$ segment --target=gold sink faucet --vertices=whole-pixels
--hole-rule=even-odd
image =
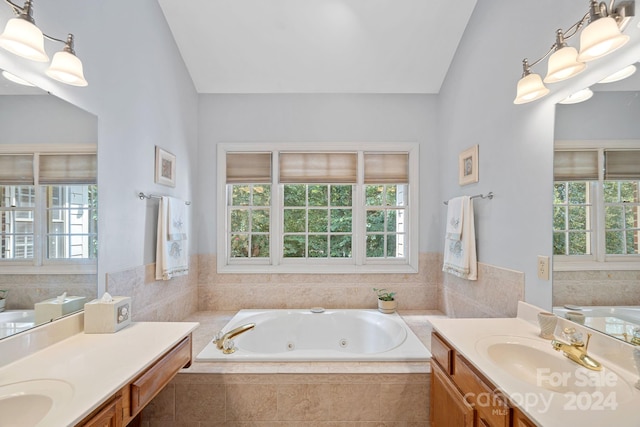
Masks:
[[[217,334],[213,341],[216,345],[217,348],[223,351],[223,353],[228,354],[235,352],[235,349],[231,340],[235,337],[241,334],[254,328],[257,325],[254,323],[249,323],[238,327],[226,333],[221,333]]]
[[[562,351],[566,357],[584,367],[591,370],[599,371],[602,369],[602,365],[587,354],[588,345],[591,337],[590,333],[587,334],[587,340],[586,345],[582,340],[582,334],[575,331],[575,328],[564,328],[564,336],[569,340],[569,344],[563,342],[555,339],[551,341],[551,344],[556,351]]]

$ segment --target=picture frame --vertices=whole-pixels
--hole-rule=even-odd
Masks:
[[[175,187],[176,157],[171,153],[157,146],[155,148],[155,183],[171,187]]]
[[[459,185],[463,186],[471,183],[475,183],[479,181],[478,158],[479,146],[477,144],[466,149],[459,154]]]

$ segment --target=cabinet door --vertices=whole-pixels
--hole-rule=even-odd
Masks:
[[[106,405],[94,416],[82,423],[82,427],[123,427],[122,406],[122,397],[117,397]]]
[[[437,364],[432,363],[432,374],[431,395],[430,404],[431,408],[430,415],[432,427],[474,427],[474,409],[469,405],[453,383],[440,368]]]
[[[528,419],[518,408],[514,409],[514,418],[513,427],[535,427],[535,424]]]

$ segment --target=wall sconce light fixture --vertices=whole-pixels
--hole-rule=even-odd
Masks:
[[[87,86],[88,84],[83,74],[83,66],[79,58],[75,55],[73,35],[69,33],[66,40],[55,38],[43,33],[35,24],[33,17],[32,0],[26,0],[22,8],[9,0],[4,0],[13,10],[17,17],[10,19],[7,23],[4,31],[0,36],[0,47],[24,58],[40,62],[48,62],[49,58],[44,48],[44,39],[64,44],[64,48],[55,54],[46,73],[49,77],[66,84],[77,86]]]
[[[543,84],[559,82],[570,78],[585,70],[587,62],[600,58],[620,48],[629,41],[629,36],[621,33],[634,15],[635,11],[635,0],[627,0],[616,3],[612,0],[608,6],[603,2],[595,0],[590,0],[589,10],[581,19],[566,30],[558,29],[556,33],[556,40],[547,53],[540,58],[530,63],[526,57],[523,61],[523,74],[517,85],[517,94],[513,104],[523,104],[539,99],[548,94],[550,90]],[[539,75],[531,72],[531,68],[549,56],[547,74],[543,80]],[[566,41],[580,32],[580,51],[567,45]]]

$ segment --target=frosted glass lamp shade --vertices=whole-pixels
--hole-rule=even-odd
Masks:
[[[519,80],[517,86],[517,95],[513,102],[516,104],[522,104],[534,101],[543,97],[549,93],[549,89],[545,87],[539,74],[528,74]]]
[[[78,57],[71,53],[64,50],[55,54],[50,66],[46,71],[47,75],[52,78],[63,83],[75,86],[87,86],[88,84],[83,75],[83,67],[82,63]]]
[[[548,71],[543,83],[552,83],[562,81],[581,73],[586,67],[585,63],[577,61],[578,51],[573,47],[565,46],[552,54],[548,61]]]
[[[580,39],[580,52],[577,58],[578,61],[587,62],[604,56],[618,49],[628,42],[629,36],[621,33],[615,20],[611,17],[603,17],[592,22],[581,32]]]
[[[598,83],[610,83],[619,81],[631,76],[636,72],[636,66],[632,64],[618,71],[599,81]]]
[[[589,88],[585,88],[568,96],[568,97],[558,103],[563,104],[574,104],[578,103],[583,102],[589,99],[593,96],[593,92]]]
[[[0,47],[1,47],[15,54],[28,59],[40,62],[46,62],[50,60],[44,49],[44,40],[43,33],[33,24],[27,20],[22,18],[12,18],[7,23],[4,31],[0,36]]]

